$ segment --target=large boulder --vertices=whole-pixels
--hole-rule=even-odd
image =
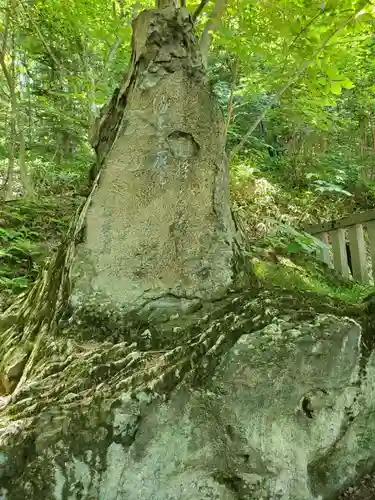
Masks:
[[[177,299],[217,298],[223,296],[235,280],[233,269],[238,237],[230,206],[227,161],[225,151],[226,133],[222,112],[212,93],[206,77],[191,17],[185,9],[176,9],[171,5],[163,10],[148,9],[142,12],[133,22],[132,61],[123,84],[114,95],[98,124],[98,132],[93,141],[97,156],[98,170],[105,161],[96,190],[87,209],[82,240],[77,246],[71,269],[73,283],[69,299],[74,309],[82,304],[87,309],[103,310],[108,305],[127,311],[138,308],[152,301],[164,308],[168,303],[174,308]]]
[[[375,356],[362,349],[361,328],[355,321],[330,314],[317,314],[311,309],[301,311],[289,296],[275,303],[266,292],[256,297],[245,293],[225,299],[207,312],[203,309],[183,325],[183,318],[172,317],[161,327],[140,332],[138,345],[125,341],[117,343],[72,343],[67,359],[51,363],[42,376],[37,377],[6,401],[0,414],[0,496],[1,500],[54,499],[146,500],[189,499],[249,499],[322,500],[335,498],[344,487],[371,468],[375,460],[374,378]],[[173,340],[156,345],[156,335],[168,329],[176,334]],[[59,348],[50,349],[58,359]]]

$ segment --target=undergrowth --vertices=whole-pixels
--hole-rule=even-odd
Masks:
[[[72,216],[83,199],[76,197],[53,197],[40,197],[33,200],[21,198],[0,205],[0,310],[7,306],[14,296],[30,286],[36,277],[46,257],[53,253],[66,233]]]
[[[241,222],[242,227],[249,238],[254,243],[251,248],[251,256],[257,276],[260,281],[269,282],[286,287],[315,292],[321,295],[336,298],[355,305],[375,289],[372,285],[361,285],[351,280],[344,280],[316,258],[316,254],[324,245],[304,231],[308,224],[343,217],[352,211],[351,200],[346,191],[337,186],[317,184],[317,190],[307,185],[305,189],[288,191],[282,186],[275,184],[264,178],[253,164],[239,163],[233,166],[231,173],[231,188],[234,211]]]

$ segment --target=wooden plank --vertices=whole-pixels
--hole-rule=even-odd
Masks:
[[[305,226],[304,230],[310,234],[314,234],[326,232],[329,232],[334,229],[344,228],[358,224],[362,224],[370,221],[375,220],[375,209],[374,209],[361,213],[355,214],[351,216],[339,219],[334,220],[320,224]]]
[[[375,283],[375,221],[371,221],[371,222],[366,223],[369,240],[370,251],[372,267],[372,276]]]
[[[328,247],[324,248],[317,251],[317,258],[323,262],[329,266],[327,267],[333,268],[333,265],[330,253],[328,238],[328,233],[324,232],[326,233],[321,233],[316,235],[317,239],[318,239]]]
[[[369,280],[367,264],[367,255],[365,242],[363,228],[362,224],[357,224],[348,228],[348,237],[350,246],[352,262],[353,274],[353,278],[357,281],[364,284],[368,283]]]
[[[346,248],[345,231],[344,229],[338,229],[331,232],[332,243],[333,257],[334,269],[341,275],[348,280],[349,277],[349,270],[347,260]]]

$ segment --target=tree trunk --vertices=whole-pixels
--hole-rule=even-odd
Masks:
[[[22,185],[23,186],[25,195],[30,197],[34,197],[34,191],[32,181],[30,176],[28,170],[26,163],[25,146],[25,134],[23,129],[19,126],[19,159],[20,177]]]
[[[325,452],[330,469],[339,438],[345,443],[348,415],[344,410],[354,402],[354,387],[360,368],[360,328],[355,322],[315,312],[342,314],[339,304],[310,295],[258,289],[250,280],[241,241],[230,211],[223,118],[210,93],[191,20],[185,9],[168,8],[143,11],[134,22],[132,63],[123,83],[99,118],[93,142],[98,157],[91,192],[72,224],[66,239],[41,273],[29,294],[21,296],[0,318],[0,497],[9,500],[67,499],[134,500],[195,499],[213,498],[228,500],[283,494],[286,499],[313,500],[313,489],[326,498],[339,488],[334,480],[326,496],[320,473],[310,486],[309,477],[320,468],[308,469]],[[364,462],[361,448],[351,461]],[[248,290],[239,292],[245,278]]]

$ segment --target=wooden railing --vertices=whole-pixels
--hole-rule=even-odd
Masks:
[[[353,215],[352,216],[316,225],[305,226],[305,231],[319,239],[327,246],[319,252],[318,258],[334,269],[345,278],[349,280],[350,274],[354,280],[364,284],[369,283],[370,279],[375,282],[375,209],[366,212]]]

